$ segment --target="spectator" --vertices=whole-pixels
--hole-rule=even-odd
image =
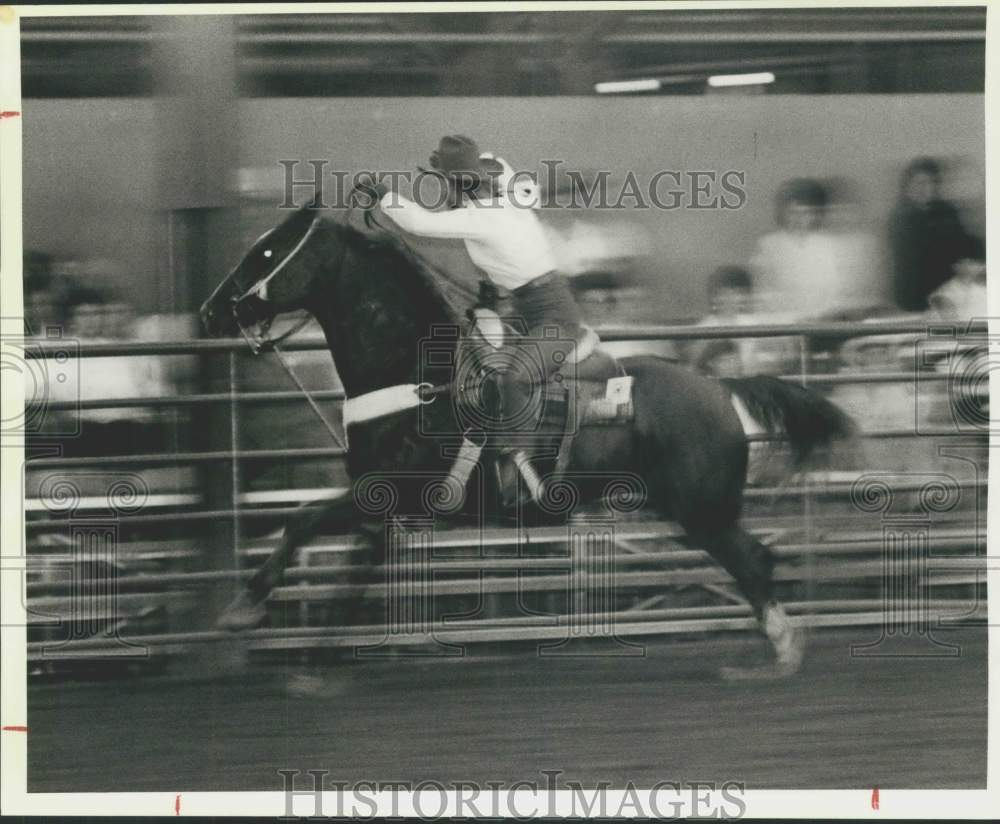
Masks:
[[[717,377],[737,377],[771,369],[780,370],[780,362],[783,358],[784,343],[747,337],[692,341],[687,347],[687,357],[699,370]],[[698,322],[698,326],[739,326],[760,323],[760,318],[754,314],[754,294],[752,277],[746,269],[734,266],[723,266],[716,270],[709,279],[708,292],[710,312]]]
[[[28,250],[24,254],[23,262],[24,270],[23,282],[25,334],[44,336],[46,327],[53,326],[65,329],[69,311],[68,298],[69,284],[57,274],[57,263],[53,255],[44,252]]]
[[[931,310],[943,319],[969,321],[975,318],[985,318],[987,311],[986,269],[984,264],[969,260],[962,260],[955,265],[956,275],[929,296],[928,300]]]
[[[54,400],[94,402],[128,399],[162,395],[165,388],[156,373],[156,358],[120,355],[81,357],[77,369],[70,372],[70,379],[52,389]],[[65,444],[65,455],[87,457],[159,451],[162,447],[163,433],[154,410],[143,407],[113,407],[86,408],[78,414],[82,426],[79,438],[69,439]],[[118,303],[107,303],[98,291],[80,287],[74,294],[78,302],[71,310],[69,336],[83,343],[110,343],[131,338],[134,316],[130,305]]]
[[[746,269],[734,266],[723,266],[715,271],[709,281],[709,297],[710,313],[701,323],[732,324],[740,324],[753,322],[754,297],[752,277]]]
[[[891,217],[889,235],[892,252],[895,301],[900,308],[907,311],[926,311],[929,307],[929,297],[955,274],[956,264],[963,260],[984,261],[984,242],[965,230],[956,207],[941,198],[942,168],[938,162],[930,158],[918,158],[909,164],[903,174],[899,200]]]
[[[29,312],[29,306],[36,301],[40,304],[47,304],[52,302],[51,294],[54,283],[52,255],[39,251],[25,250],[23,257],[23,285],[25,309],[25,318],[31,326],[42,326],[37,321],[50,322],[54,319],[49,315],[42,317],[33,317]]]
[[[855,182],[844,176],[828,180],[831,202],[828,208],[827,224],[837,243],[837,263],[844,302],[838,309],[844,320],[853,320],[891,312],[890,287],[884,245],[867,227],[872,223],[865,211],[862,197]]]
[[[751,264],[760,292],[757,308],[773,320],[791,321],[818,318],[851,310],[866,302],[866,285],[857,283],[857,264],[849,250],[851,239],[849,235],[832,231],[826,224],[830,196],[826,187],[815,179],[795,179],[785,184],[778,195],[776,218],[779,229],[759,239]]]
[[[109,310],[102,296],[96,290],[80,288],[73,293],[73,304],[69,307],[69,332],[75,338],[82,341],[100,341],[109,339]]]
[[[733,266],[724,266],[716,270],[710,278],[708,286],[709,314],[699,321],[699,326],[745,325],[752,322],[753,293],[751,276],[745,269]],[[752,357],[753,340],[748,338],[714,339],[692,341],[688,347],[688,357],[700,371],[719,377],[735,377],[745,374]]]
[[[716,339],[705,341],[695,365],[704,374],[719,378],[728,378],[741,377],[752,373],[747,368],[740,343],[753,341],[749,339]]]

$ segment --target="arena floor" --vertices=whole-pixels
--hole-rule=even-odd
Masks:
[[[814,633],[802,672],[778,682],[724,682],[717,676],[719,664],[746,663],[762,648],[748,637],[647,645],[645,657],[540,658],[531,651],[502,657],[479,654],[456,660],[402,658],[322,667],[275,666],[221,678],[145,677],[96,683],[32,683],[29,692],[29,792],[281,790],[280,769],[328,769],[328,780],[543,781],[542,770],[562,770],[562,780],[650,786],[659,781],[744,781],[748,788],[984,788],[986,777],[987,647],[985,629],[946,633],[962,646],[959,658],[851,659],[849,645],[877,638],[877,629]]]

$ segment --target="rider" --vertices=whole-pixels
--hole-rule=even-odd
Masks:
[[[430,166],[447,181],[453,209],[433,212],[398,194],[385,191],[380,200],[381,210],[404,230],[418,236],[462,239],[472,261],[497,285],[510,291],[516,316],[521,320],[533,347],[522,350],[540,352],[542,362],[530,368],[531,376],[511,367],[500,376],[497,386],[506,420],[525,410],[535,408],[536,392],[567,359],[583,336],[581,313],[564,278],[557,273],[553,249],[533,206],[515,195],[513,173],[505,161],[480,152],[476,143],[465,135],[444,136],[430,158]],[[531,440],[530,427],[508,436],[503,451],[511,456],[536,501],[542,493],[541,482],[528,457]],[[523,364],[523,360],[515,358],[512,362]]]

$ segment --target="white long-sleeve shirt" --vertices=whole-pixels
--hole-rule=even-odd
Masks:
[[[463,207],[445,211],[431,211],[398,194],[388,193],[380,201],[383,211],[404,230],[416,235],[428,237],[462,239],[472,261],[499,286],[513,290],[556,268],[556,259],[549,239],[537,215],[531,210],[502,198],[485,201],[471,201]]]
[[[769,313],[782,312],[788,320],[807,319],[830,313],[862,307],[879,302],[878,263],[873,242],[855,235],[821,230],[802,235],[786,231],[777,231],[760,238],[751,266],[755,276],[754,289],[762,308]]]

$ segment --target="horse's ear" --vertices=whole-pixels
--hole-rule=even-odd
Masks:
[[[275,231],[282,229],[295,232],[302,230],[311,223],[316,216],[315,211],[323,207],[321,197],[314,197],[311,201],[303,205],[297,207]]]

